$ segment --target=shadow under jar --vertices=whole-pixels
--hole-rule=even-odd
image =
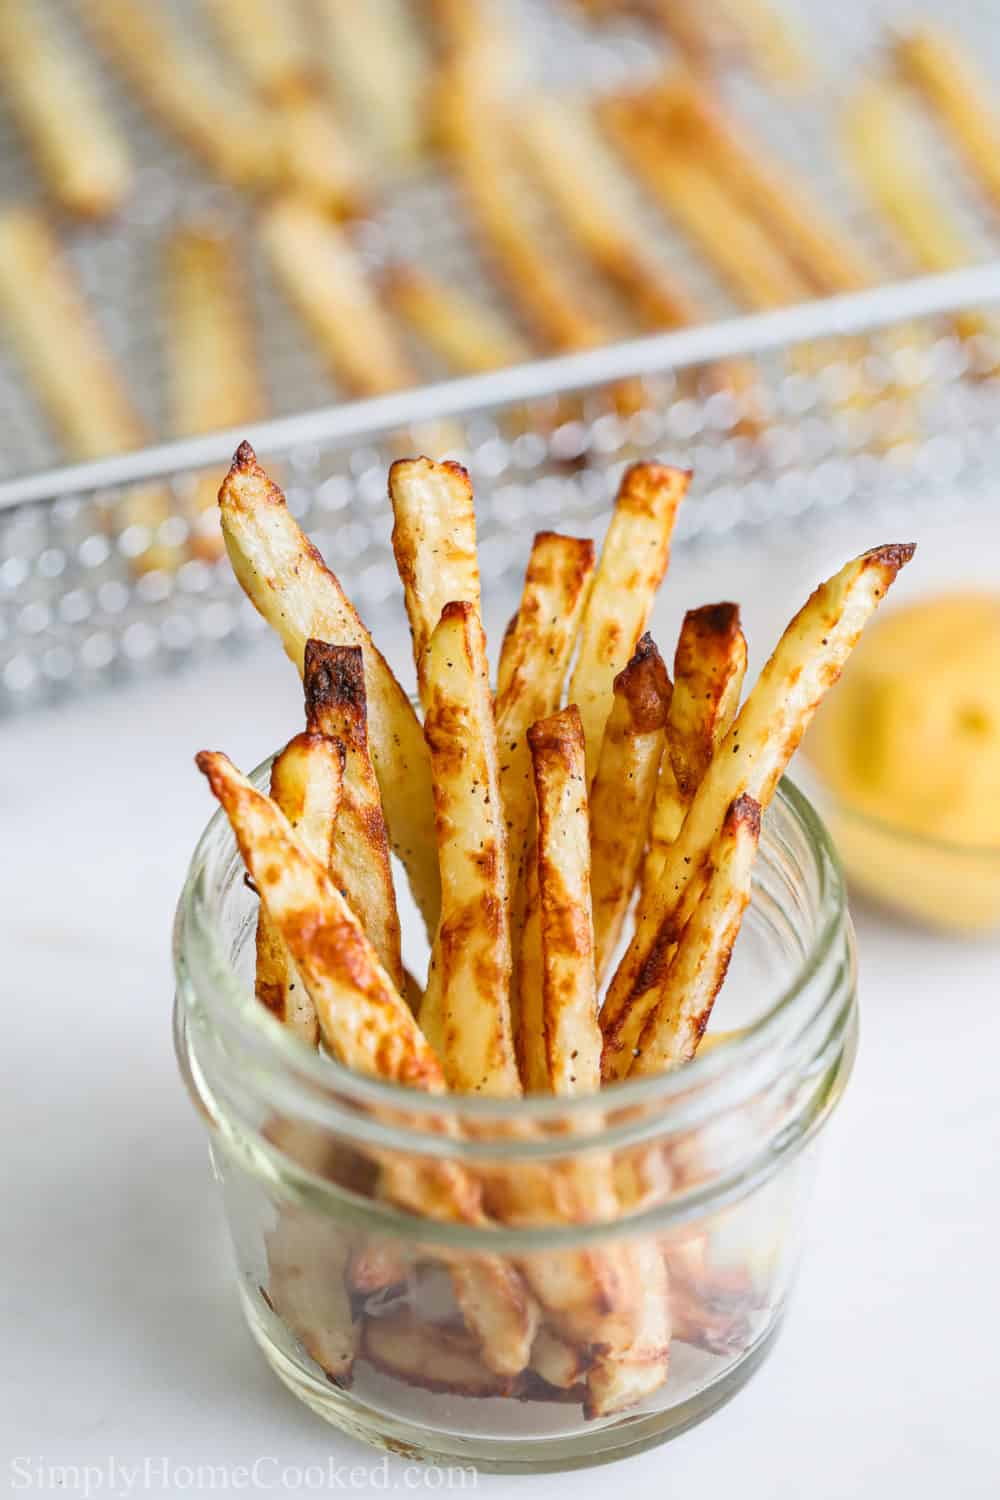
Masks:
[[[819,1134],[845,1087],[857,1043],[854,945],[841,874],[824,828],[807,801],[786,780],[765,819],[752,900],[712,1025],[722,1028],[682,1070],[570,1100],[534,1096],[517,1102],[420,1094],[350,1072],[295,1040],[253,999],[255,905],[228,823],[216,813],[196,851],[175,923],[176,1039],[182,1074],[208,1129],[235,1253],[241,1298],[252,1333],[283,1383],[320,1415],[357,1437],[408,1456],[510,1472],[539,1472],[611,1461],[665,1440],[719,1407],[744,1384],[775,1340],[792,1283]],[[450,1205],[463,1197],[486,1208],[457,1220]]]

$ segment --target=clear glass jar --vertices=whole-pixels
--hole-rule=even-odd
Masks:
[[[794,1273],[818,1137],[852,1070],[857,1030],[854,948],[841,873],[824,828],[806,800],[786,781],[765,818],[754,892],[714,1024],[725,1028],[692,1063],[672,1075],[618,1085],[593,1098],[508,1101],[422,1095],[354,1074],[294,1041],[252,997],[255,906],[228,823],[217,813],[197,848],[176,919],[176,1045],[183,1075],[206,1124],[235,1252],[241,1296],[251,1330],[281,1381],[320,1415],[357,1437],[410,1456],[510,1472],[561,1469],[608,1461],[663,1441],[718,1408],[748,1380],[779,1331]],[[396,1207],[446,1174],[483,1198],[490,1215],[465,1223]]]

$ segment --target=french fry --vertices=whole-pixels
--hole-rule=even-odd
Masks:
[[[165,346],[171,431],[177,436],[198,435],[259,420],[267,408],[253,338],[252,318],[233,243],[192,224],[175,230],[167,241],[164,258]],[[219,476],[206,474],[198,477],[192,498],[193,526],[192,551],[210,562],[224,554],[217,509]]]
[[[353,1296],[368,1297],[405,1282],[410,1268],[405,1258],[397,1247],[387,1242],[370,1241],[356,1247],[352,1250],[346,1273],[346,1281]]]
[[[184,35],[158,3],[133,4],[133,0],[90,0],[81,10],[91,24],[102,48],[126,76],[147,108],[218,175],[239,187],[264,188],[272,182],[276,168],[275,143],[267,116],[242,92],[229,86],[220,72],[208,62],[205,52]]]
[[[809,287],[793,265],[755,220],[734,202],[686,143],[657,128],[656,121],[641,102],[610,97],[598,105],[599,118],[623,156],[655,200],[698,247],[744,304],[759,310],[777,308],[808,297]]]
[[[311,77],[315,65],[305,29],[299,25],[294,8],[279,0],[205,0],[206,7],[226,47],[246,74],[253,86],[266,98],[279,97],[289,84]]]
[[[964,53],[954,38],[939,28],[922,27],[897,40],[894,56],[902,75],[918,89],[949,131],[971,167],[996,203],[1000,206],[1000,122],[991,102],[991,87],[976,70],[973,60]]]
[[[432,764],[442,893],[441,919],[433,950],[424,1007],[439,1009],[442,1059],[449,1086],[457,1091],[513,1096],[521,1092],[513,1045],[508,995],[511,975],[510,914],[506,841],[499,781],[496,733],[483,630],[475,602],[447,603],[423,655],[426,736]]]
[[[671,698],[671,685],[663,661],[649,634],[640,638],[635,655],[614,681],[614,701],[606,726],[590,798],[590,823],[591,877],[596,973],[599,982],[617,945],[636,882],[649,829],[650,815],[666,741],[665,729]]]
[[[656,977],[649,973],[647,994],[654,996],[628,1076],[644,1076],[668,1070],[693,1057],[707,1025],[716,996],[721,988],[750,895],[751,879],[759,839],[761,807],[745,793],[731,804],[712,852],[712,866],[700,901],[678,941],[676,950],[664,973]]]
[[[466,469],[454,462],[435,463],[428,458],[397,460],[389,470],[389,492],[394,518],[392,543],[412,636],[414,659],[422,701],[427,709],[424,661],[427,645],[448,602],[468,602],[480,610],[480,589],[473,490]]]
[[[115,213],[131,189],[134,172],[128,145],[90,81],[85,67],[37,9],[36,0],[7,0],[0,26],[0,78],[7,103],[32,152],[49,191],[60,207],[83,218],[96,219]]]
[[[894,544],[867,551],[818,588],[789,625],[713,759],[696,792],[681,829],[640,912],[635,933],[610,985],[601,1016],[604,1045],[601,1074],[605,1082],[626,1076],[656,992],[646,987],[646,980],[660,971],[697,905],[715,837],[731,804],[746,793],[765,810],[820,701],[835,681],[866,624],[897,575],[916,550],[912,544]]]
[[[420,724],[407,697],[341,587],[291,515],[279,488],[268,479],[249,444],[241,444],[219,495],[223,534],[236,577],[256,608],[276,630],[291,661],[303,672],[306,643],[310,638],[360,646],[364,654],[369,743],[393,848],[405,866],[419,907],[430,932],[436,930],[440,907],[440,887],[434,836],[434,807],[429,757]]]
[[[219,753],[202,752],[196,759],[231,822],[245,863],[314,1001],[324,1041],[346,1067],[431,1093],[443,1093],[445,1086],[440,1064],[327,871],[296,839],[284,815]],[[456,1260],[450,1269],[456,1296],[470,1329],[480,1338],[483,1360],[500,1374],[517,1374],[528,1364],[538,1314],[515,1270],[494,1254]],[[478,1188],[459,1165],[442,1160],[410,1162],[396,1155],[382,1163],[382,1182],[389,1197],[401,1207],[433,1218],[485,1224]]]
[[[42,407],[72,458],[86,460],[140,447],[149,439],[147,429],[85,300],[84,294],[46,221],[29,208],[13,208],[0,213],[0,316]],[[145,484],[128,489],[115,512],[115,523],[123,530],[134,525],[147,531],[150,542],[132,564],[137,572],[175,569],[184,558],[178,546],[159,541],[157,530],[172,514],[171,497],[163,485]]]
[[[789,18],[766,0],[723,0],[721,8],[728,22],[736,31],[740,48],[744,52],[751,67],[762,79],[786,91],[801,94],[814,79],[815,71],[805,40]]]
[[[281,1209],[277,1226],[265,1237],[269,1276],[266,1301],[334,1386],[345,1387],[351,1383],[359,1336],[344,1275],[351,1246],[348,1237],[334,1225],[324,1223],[318,1214],[285,1204]]]
[[[549,1091],[562,1096],[596,1092],[600,1086],[601,1035],[598,1020],[590,889],[590,844],[584,737],[578,709],[572,706],[534,724],[528,731],[538,809],[538,862],[543,1038]]]
[[[305,732],[295,737],[273,761],[269,793],[305,846],[324,866],[329,865],[335,825],[341,808],[344,777],[345,753],[343,745],[325,737],[322,732]],[[319,1025],[312,997],[296,972],[283,940],[263,903],[259,912],[256,939],[255,993],[259,1002],[309,1046],[318,1046]]]
[[[665,131],[672,132],[709,168],[715,179],[773,238],[819,294],[856,291],[879,283],[882,277],[865,252],[840,226],[830,220],[821,206],[811,200],[804,184],[794,181],[788,169],[769,158],[760,144],[749,139],[745,127],[728,117],[703,85],[682,73],[675,73],[648,95],[655,118],[663,120]]]
[[[549,1386],[557,1390],[570,1391],[581,1385],[591,1365],[593,1357],[589,1349],[569,1342],[543,1322],[539,1328],[532,1348],[530,1370]]]
[[[411,266],[396,265],[383,277],[382,286],[388,304],[449,367],[461,373],[481,373],[521,363],[531,358],[532,350],[508,322],[483,303]]]
[[[653,1239],[644,1238],[636,1241],[629,1249],[632,1284],[636,1291],[639,1306],[638,1331],[625,1352],[617,1358],[613,1353],[600,1353],[588,1373],[584,1412],[589,1419],[610,1415],[634,1406],[665,1383],[668,1373],[671,1331],[669,1285],[665,1262],[659,1247]]]
[[[592,780],[612,703],[614,679],[630,659],[644,631],[656,592],[666,571],[677,510],[690,484],[691,472],[655,463],[636,463],[627,469],[621,480],[613,514],[582,623],[579,655],[569,684],[569,701],[579,706],[586,742],[588,778]]]
[[[418,28],[413,24],[403,0],[379,0],[379,4],[358,6],[355,0],[311,0],[322,38],[322,59],[336,95],[346,101],[366,141],[371,143],[379,160],[391,170],[410,169],[423,156],[427,138],[427,103],[428,67]]]
[[[328,860],[333,879],[346,898],[398,992],[405,997],[407,985],[401,954],[401,934],[390,862],[389,843],[378,782],[369,751],[363,652],[361,646],[336,646],[310,639],[305,650],[304,681],[308,725],[345,746],[343,793],[332,834]]]
[[[715,752],[730,727],[738,709],[746,669],[747,649],[740,625],[738,605],[719,604],[688,611],[683,622],[674,663],[675,680],[667,722],[667,753],[662,760],[649,828],[649,845],[643,872],[643,892],[653,889],[667,850],[679,833],[686,812]]]
[[[367,1317],[364,1321],[360,1353],[363,1358],[383,1373],[423,1390],[478,1398],[511,1395],[514,1382],[489,1369],[482,1360],[477,1342],[464,1329],[423,1322],[407,1307],[387,1315]]]
[[[343,232],[314,206],[302,198],[286,197],[276,200],[263,215],[260,232],[277,277],[330,362],[336,377],[356,395],[367,396],[397,390],[415,383],[416,375],[399,343],[394,326],[378,300],[369,279]]]

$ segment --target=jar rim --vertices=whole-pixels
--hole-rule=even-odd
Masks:
[[[217,922],[213,922],[205,889],[207,866],[222,845],[235,854],[235,839],[221,808],[216,810],[198,841],[179,901],[174,926],[173,953],[179,1005],[195,1003],[217,1031],[227,1034],[266,1067],[291,1070],[312,1090],[303,1118],[344,1130],[343,1099],[356,1109],[404,1110],[415,1128],[420,1119],[465,1121],[482,1135],[486,1124],[560,1125],[573,1135],[575,1126],[589,1150],[597,1144],[592,1123],[598,1100],[600,1111],[628,1114],[677,1106],[683,1097],[708,1092],[717,1097],[726,1079],[736,1078],[781,1035],[813,1019],[808,1007],[813,982],[832,956],[847,919],[846,885],[839,857],[820,815],[805,794],[786,776],[774,798],[804,837],[817,879],[818,925],[794,975],[765,1009],[744,1027],[675,1071],[611,1084],[597,1095],[561,1096],[530,1094],[513,1099],[479,1095],[430,1094],[348,1069],[335,1058],[308,1049],[258,1002],[227,956]],[[439,1152],[453,1157],[474,1144],[438,1135]],[[255,785],[266,787],[271,761],[270,756],[251,774]],[[430,1134],[420,1145],[436,1155]]]

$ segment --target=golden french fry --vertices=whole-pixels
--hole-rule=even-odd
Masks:
[[[569,700],[579,707],[586,740],[588,777],[593,778],[612,701],[614,677],[625,667],[646,627],[656,592],[666,571],[677,510],[690,484],[691,472],[656,463],[636,463],[627,469],[621,480],[613,514],[582,623],[580,649],[568,691]]]
[[[855,167],[875,207],[881,212],[914,264],[927,272],[942,272],[966,265],[974,256],[945,200],[939,193],[913,135],[899,87],[884,81],[869,79],[855,95],[846,120],[846,141]],[[952,316],[955,327],[961,337],[976,337],[996,322],[978,311],[959,311]]]
[[[116,212],[131,188],[134,165],[124,136],[108,113],[82,62],[38,10],[35,0],[7,0],[0,23],[0,78],[7,103],[35,158],[48,189],[61,208],[85,218],[100,218]]]
[[[614,701],[606,726],[590,797],[590,822],[591,878],[596,972],[599,981],[618,942],[637,878],[647,837],[661,759],[665,752],[665,727],[671,699],[671,685],[663,661],[650,635],[641,637],[635,654],[614,682]]]
[[[895,49],[895,59],[904,77],[916,86],[950,132],[968,162],[994,200],[1000,205],[1000,121],[992,104],[990,84],[977,72],[973,60],[964,53],[954,38],[939,28],[922,27],[898,39]]]
[[[198,435],[259,420],[267,406],[253,339],[252,316],[233,242],[193,225],[177,229],[167,241],[164,260],[165,348],[171,428],[176,436]],[[196,480],[193,498],[193,553],[210,561],[224,554],[217,508],[219,476],[203,475]]]
[[[514,648],[519,614],[515,612],[506,625],[502,639],[497,665],[496,680],[495,701],[499,701],[509,686],[514,664]]]
[[[631,1277],[639,1303],[638,1330],[625,1352],[617,1357],[612,1353],[599,1354],[587,1376],[587,1390],[583,1411],[588,1418],[611,1415],[634,1406],[665,1383],[668,1371],[671,1331],[669,1286],[666,1266],[658,1244],[650,1239],[640,1239],[628,1249]]]
[[[314,1000],[324,1041],[346,1067],[431,1093],[443,1093],[445,1086],[440,1064],[326,869],[297,841],[284,815],[219,753],[202,752],[196,759],[231,822],[245,862]],[[456,1260],[450,1269],[456,1295],[470,1329],[480,1338],[483,1360],[502,1374],[518,1374],[528,1363],[538,1315],[516,1271],[496,1255],[482,1254]],[[429,1217],[484,1225],[479,1189],[460,1166],[445,1160],[408,1161],[396,1154],[382,1163],[381,1181],[388,1196],[401,1207]]]
[[[711,855],[712,864],[700,902],[680,936],[673,957],[661,973],[653,966],[645,979],[651,999],[648,1018],[642,1030],[628,1076],[643,1076],[668,1070],[693,1057],[709,1019],[716,996],[721,988],[750,894],[752,872],[759,840],[761,807],[753,798],[744,793],[730,805]]]
[[[819,294],[855,291],[878,283],[882,278],[879,268],[870,262],[865,251],[811,199],[805,186],[793,179],[789,169],[769,158],[762,146],[749,138],[745,126],[728,117],[703,85],[682,73],[675,73],[648,95],[654,117],[663,121],[663,128],[677,137],[710,170],[714,178],[772,238]]]
[[[13,208],[0,213],[0,317],[42,407],[72,458],[84,460],[142,447],[150,435],[70,267],[45,219],[29,208]],[[150,537],[149,543],[132,563],[137,572],[176,568],[184,558],[178,546],[159,541],[156,531],[172,514],[171,496],[164,485],[144,484],[126,490],[115,513],[116,527],[141,527]]]
[[[101,47],[125,75],[146,107],[219,175],[240,187],[260,188],[269,185],[275,174],[275,141],[266,114],[256,108],[252,99],[228,84],[224,76],[170,18],[159,3],[134,4],[132,0],[90,0],[80,11],[92,24]]]
[[[530,1370],[548,1385],[557,1390],[569,1391],[582,1384],[594,1358],[587,1346],[582,1347],[569,1342],[543,1322],[539,1328],[532,1348]]]
[[[290,83],[309,78],[316,67],[305,29],[299,25],[295,7],[282,0],[206,0],[206,6],[226,47],[247,75],[254,87],[267,97],[278,97]]]
[[[511,975],[510,914],[506,841],[498,771],[497,743],[484,637],[476,603],[467,601],[447,604],[423,654],[425,732],[432,764],[443,905],[421,1014],[440,1017],[440,1048],[448,1086],[458,1091],[512,1096],[521,1093],[514,1053],[508,995]]]
[[[337,1226],[324,1222],[319,1214],[285,1204],[281,1209],[277,1225],[265,1238],[269,1273],[266,1301],[334,1386],[350,1386],[358,1339],[345,1274],[350,1248],[349,1238]]]
[[[424,153],[427,137],[428,62],[419,31],[402,0],[381,0],[376,4],[357,5],[356,0],[311,0],[320,29],[322,61],[337,96],[344,99],[364,139],[371,144],[379,160],[390,169],[411,168]]]
[[[528,731],[538,811],[538,862],[543,1038],[549,1090],[562,1096],[598,1091],[600,1084],[601,1035],[597,1019],[597,1000],[590,890],[590,844],[584,737],[578,709],[574,705],[534,724]]]
[[[688,144],[660,128],[641,101],[609,97],[598,106],[599,117],[618,148],[651,195],[697,246],[744,303],[755,309],[776,308],[809,297],[809,288],[789,259],[774,243],[754,218],[747,214],[719,184]]]
[[[473,490],[466,470],[457,463],[418,458],[395,461],[389,472],[389,493],[395,519],[391,543],[403,588],[421,697],[426,709],[424,659],[427,646],[448,602],[468,602],[480,609],[480,589]]]
[[[335,883],[343,893],[399,993],[407,999],[407,982],[401,955],[401,933],[391,869],[388,837],[378,782],[369,751],[363,652],[361,646],[337,646],[309,639],[305,650],[304,681],[308,725],[343,745],[345,753],[343,793],[333,829],[328,861]]]
[[[412,1308],[403,1308],[386,1315],[365,1317],[359,1354],[377,1369],[411,1386],[434,1392],[480,1398],[512,1394],[512,1381],[489,1369],[483,1361],[476,1341],[463,1329],[420,1321]]]
[[[268,479],[249,444],[241,444],[219,495],[223,534],[236,577],[256,608],[277,632],[290,659],[303,672],[306,643],[310,638],[360,646],[364,654],[369,743],[393,847],[407,871],[419,907],[430,932],[436,930],[440,907],[440,888],[434,832],[434,807],[429,759],[423,733],[409,699],[376,647],[339,583],[291,516],[280,489]]]
[[[335,824],[341,807],[344,776],[345,753],[343,745],[325,737],[322,732],[305,732],[295,737],[273,761],[269,793],[305,846],[324,866],[329,865]],[[319,1027],[315,1006],[265,905],[259,910],[256,940],[255,992],[258,999],[273,1015],[310,1046],[318,1046]]]
[[[532,350],[508,322],[487,305],[411,266],[396,265],[383,277],[382,286],[388,304],[451,368],[461,373],[480,373],[520,363],[531,358]]]
[[[728,808],[745,792],[765,810],[822,697],[836,679],[867,622],[899,572],[916,550],[912,544],[894,544],[867,551],[819,586],[788,627],[703,777],[676,840],[667,850],[659,875],[640,911],[633,939],[612,981],[600,1018],[605,1039],[601,1073],[606,1082],[626,1076],[650,1008],[645,979],[648,965],[661,966],[696,906],[713,844]]]
[[[276,200],[263,215],[260,232],[276,274],[291,301],[314,334],[338,378],[356,395],[373,395],[403,388],[416,382],[415,375],[398,340],[394,326],[378,300],[366,272],[342,230],[312,204],[300,198],[286,197]]]

